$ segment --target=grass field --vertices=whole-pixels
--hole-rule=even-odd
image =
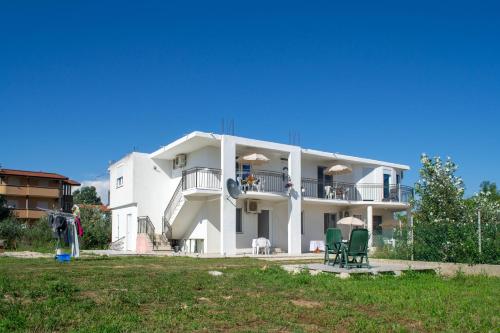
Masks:
[[[500,324],[500,279],[482,276],[472,277],[460,275],[447,279],[430,274],[410,273],[402,277],[382,276],[374,278],[362,277],[341,280],[330,275],[311,276],[307,273],[290,275],[279,268],[279,263],[270,263],[252,259],[200,259],[180,257],[86,258],[69,264],[59,264],[50,259],[26,259],[0,258],[0,332],[27,331],[128,332],[151,331],[208,331],[264,331],[285,332],[378,331],[498,331]],[[209,275],[208,270],[219,270],[225,274],[218,277]]]

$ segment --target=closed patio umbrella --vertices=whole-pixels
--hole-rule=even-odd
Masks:
[[[325,174],[330,175],[337,175],[348,174],[352,172],[352,169],[349,167],[345,165],[339,164],[337,164],[330,167],[325,170]]]

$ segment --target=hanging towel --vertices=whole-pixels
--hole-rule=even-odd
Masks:
[[[78,235],[79,237],[83,237],[84,233],[81,223],[80,218],[81,217],[77,216],[75,217],[75,221],[78,231]]]

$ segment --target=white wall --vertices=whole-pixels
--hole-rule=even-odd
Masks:
[[[127,206],[115,209],[112,210],[112,241],[115,241],[125,236],[125,250],[135,251],[136,247],[137,229],[137,207],[134,205]],[[130,215],[129,223],[127,223],[127,215],[131,214]]]
[[[327,167],[337,163],[351,167],[352,173],[341,175],[335,175],[333,178],[334,181],[349,183],[368,184],[382,184],[384,171],[390,172],[391,176],[391,184],[396,184],[396,175],[399,171],[391,167],[374,165],[355,163],[351,163],[339,161],[331,161],[331,162],[308,158],[302,158],[302,177],[312,179],[317,179],[317,170],[318,166]]]
[[[168,176],[169,164],[167,160],[151,160],[147,154],[134,153],[134,166],[133,170],[134,182],[134,202],[137,202],[138,210],[138,216],[148,216],[155,227],[155,232],[158,234],[162,232],[162,217],[169,200],[168,192],[173,192],[172,188],[174,184],[173,185]]]
[[[282,251],[287,251],[287,232],[288,219],[287,202],[272,202],[263,200],[259,200],[259,204],[260,210],[269,210],[269,237],[271,242],[271,246],[281,248]],[[237,207],[242,209],[242,233],[236,233],[236,247],[239,253],[251,253],[252,245],[252,239],[258,238],[258,214],[248,213],[245,212],[245,200],[239,199],[237,202]]]
[[[339,218],[339,212],[347,209],[337,206],[330,206],[315,204],[308,203],[303,205],[304,219],[304,233],[302,236],[302,252],[309,252],[309,245],[311,240],[325,240],[324,227],[324,214],[328,213],[332,214],[337,213],[337,221]]]
[[[219,253],[220,246],[219,218],[220,206],[219,200],[208,200],[203,202],[203,204],[198,211],[194,218],[189,221],[185,221],[183,222],[189,224],[187,231],[182,238],[185,239],[204,239],[204,253]]]
[[[133,176],[133,153],[127,155],[119,161],[115,163],[109,167],[110,177],[110,201],[109,205],[111,209],[122,206],[127,205],[133,202],[133,183],[134,185]],[[123,186],[119,187],[116,186],[116,181],[119,174],[123,176]]]

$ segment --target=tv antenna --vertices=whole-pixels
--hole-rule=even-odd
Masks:
[[[221,134],[233,135],[234,137],[234,132],[235,124],[234,119],[231,119],[227,120],[224,118],[222,118],[221,123]]]
[[[292,145],[300,146],[300,137],[301,139],[300,133],[301,132],[297,131],[290,130],[289,133],[289,144]]]

